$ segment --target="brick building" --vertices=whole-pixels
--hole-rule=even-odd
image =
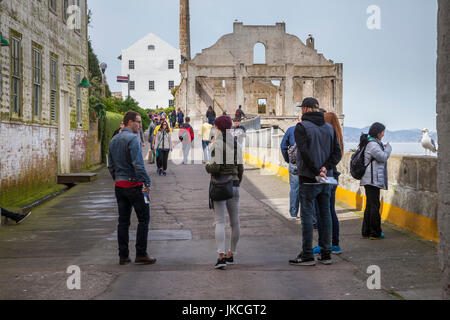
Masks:
[[[5,192],[11,188],[22,188],[43,183],[56,183],[56,177],[58,173],[76,172],[87,165],[100,162],[100,150],[92,150],[89,145],[90,133],[89,128],[96,129],[89,121],[88,98],[88,90],[78,87],[88,69],[87,0],[0,0],[0,30],[4,39],[10,43],[0,48],[0,192]]]

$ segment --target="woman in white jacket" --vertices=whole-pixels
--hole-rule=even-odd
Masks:
[[[385,145],[381,142],[385,133],[385,126],[380,123],[374,123],[369,130],[369,135],[363,135],[361,143],[367,144],[364,156],[366,168],[365,174],[361,180],[360,186],[364,186],[367,199],[367,202],[364,214],[364,219],[362,229],[362,234],[363,238],[368,238],[375,240],[384,238],[381,227],[380,202],[380,189],[388,190],[388,183],[387,162],[393,149],[389,143]]]

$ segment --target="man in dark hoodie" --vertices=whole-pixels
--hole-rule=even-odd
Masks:
[[[192,141],[193,141],[195,137],[193,129],[191,125],[190,124],[190,117],[186,117],[186,122],[181,125],[179,133],[179,139],[182,143],[183,157],[183,164],[188,164],[188,158],[191,147]]]
[[[316,264],[313,252],[312,241],[313,243],[313,225],[314,203],[317,199],[320,222],[323,227],[321,237],[323,240],[323,248],[321,248],[321,257],[317,260],[324,264],[331,264],[331,240],[332,228],[330,208],[331,184],[319,183],[315,177],[321,177],[327,179],[327,177],[333,177],[333,168],[337,165],[341,158],[342,154],[336,134],[332,126],[325,122],[324,114],[319,109],[319,102],[313,98],[306,98],[301,105],[303,117],[302,122],[298,123],[294,132],[295,139],[297,146],[297,162],[300,185],[300,196],[302,200],[301,220],[302,228],[302,251],[296,259],[288,261],[291,265],[306,266],[312,266]]]

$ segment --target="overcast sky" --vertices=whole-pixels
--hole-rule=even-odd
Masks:
[[[223,34],[232,33],[234,19],[250,25],[273,25],[277,22],[285,22],[287,33],[297,35],[304,43],[309,33],[316,38],[316,49],[328,59],[344,64],[344,101],[345,125],[362,128],[377,120],[385,124],[389,130],[420,128],[436,129],[437,0],[295,0],[190,0],[192,58],[203,49],[212,46]],[[179,47],[179,0],[87,0],[94,16],[89,32],[94,48],[100,60],[108,63],[107,78],[112,91],[120,91],[120,85],[115,82],[116,76],[120,74],[120,62],[117,58],[121,51],[151,32],[175,47]],[[369,5],[377,5],[381,11],[381,30],[368,30],[367,21],[371,15],[366,12]]]

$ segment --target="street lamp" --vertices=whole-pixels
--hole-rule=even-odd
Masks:
[[[5,39],[1,33],[0,34],[0,46],[3,47],[10,46],[9,42]]]
[[[86,76],[86,69],[85,67],[81,65],[67,64],[63,64],[63,66],[79,67],[83,68],[84,72],[84,76],[85,75],[80,84],[78,84],[78,87],[85,88],[91,88],[92,86],[89,82]]]

